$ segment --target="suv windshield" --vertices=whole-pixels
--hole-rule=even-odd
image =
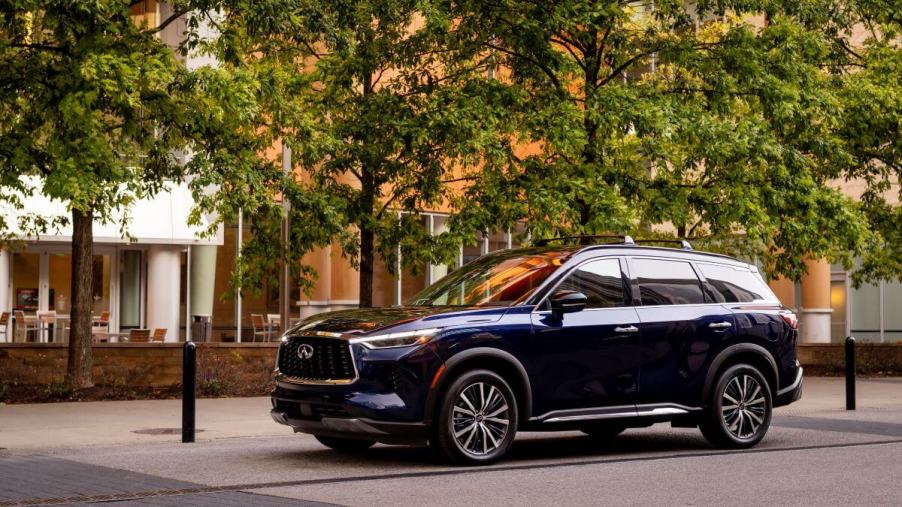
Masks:
[[[523,300],[531,293],[572,254],[571,250],[513,250],[498,253],[481,258],[451,273],[412,298],[407,304],[412,305],[443,306],[474,306],[487,305],[508,306]]]

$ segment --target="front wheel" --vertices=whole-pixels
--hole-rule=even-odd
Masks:
[[[707,408],[700,421],[699,427],[707,440],[715,446],[729,448],[743,448],[752,447],[762,440],[768,430],[772,415],[772,401],[770,388],[762,374],[755,368],[746,364],[739,364],[730,367],[722,373],[713,391]]]
[[[373,446],[375,442],[370,440],[334,437],[317,435],[313,436],[322,444],[334,450],[345,452],[361,452]]]
[[[487,370],[474,370],[463,374],[452,382],[443,399],[436,421],[431,442],[444,457],[457,464],[487,464],[498,460],[507,453],[515,437],[518,413],[515,396],[506,381],[495,373]]]

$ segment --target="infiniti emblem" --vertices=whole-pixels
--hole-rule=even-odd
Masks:
[[[305,360],[310,359],[314,353],[314,349],[312,345],[304,343],[306,344],[302,344],[298,347],[297,354],[300,359]]]

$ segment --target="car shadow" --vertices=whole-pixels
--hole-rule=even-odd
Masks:
[[[654,433],[646,431],[632,433],[628,431],[613,439],[600,441],[584,435],[573,433],[523,433],[514,443],[509,454],[499,464],[505,466],[529,465],[539,462],[551,462],[638,458],[654,454],[697,452],[707,452],[713,449],[697,432],[666,432]],[[372,467],[389,474],[449,467],[447,463],[428,447],[378,445],[363,452],[340,452],[325,448],[285,451],[281,458],[288,460],[302,460],[309,464],[328,466],[333,465],[352,464],[356,467]]]

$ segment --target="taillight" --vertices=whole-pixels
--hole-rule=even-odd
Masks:
[[[794,330],[798,328],[798,320],[796,314],[790,311],[785,311],[780,313],[781,316],[785,323],[790,326],[790,328]]]

